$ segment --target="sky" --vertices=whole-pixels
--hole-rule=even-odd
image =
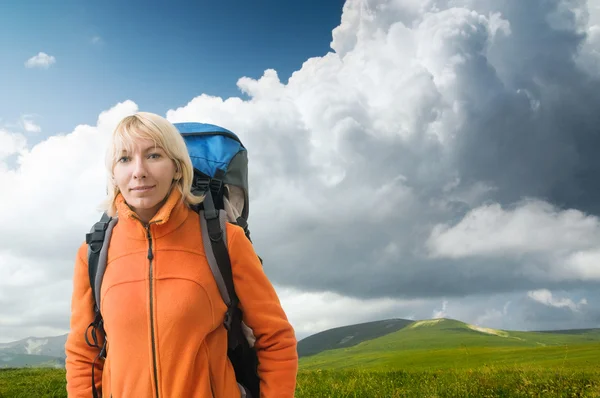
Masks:
[[[253,241],[299,339],[336,326],[391,318],[424,319],[447,317],[486,327],[513,330],[540,330],[600,327],[600,157],[595,156],[600,147],[600,0],[370,0],[279,2],[269,0],[256,3],[181,2],[164,5],[63,2],[59,5],[26,1],[0,8],[0,342],[68,333],[74,257],[91,225],[100,217],[97,208],[105,193],[104,151],[111,131],[121,118],[137,111],[156,112],[173,122],[194,121],[218,124],[237,133],[248,149],[251,211],[249,220]]]

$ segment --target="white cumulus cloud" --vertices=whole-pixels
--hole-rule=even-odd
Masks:
[[[31,116],[27,115],[23,115],[21,118],[21,123],[23,128],[26,132],[33,133],[39,133],[42,131],[40,126],[33,120]]]
[[[32,57],[25,62],[25,66],[28,68],[33,68],[48,69],[52,65],[56,63],[56,59],[55,57],[44,52],[39,52],[38,54]]]
[[[596,217],[574,209],[560,210],[549,203],[537,200],[528,200],[513,209],[507,209],[498,204],[483,205],[472,210],[456,225],[441,224],[434,227],[428,243],[433,255],[455,258],[461,258],[471,256],[499,256],[554,252],[558,254],[566,252],[600,247],[600,220]]]
[[[581,299],[577,304],[572,299],[568,298],[559,298],[555,297],[549,290],[545,289],[536,290],[528,292],[528,297],[535,301],[550,307],[561,308],[567,308],[573,311],[579,311],[581,307],[587,305],[587,301],[585,298]]]
[[[25,149],[26,145],[26,138],[21,134],[17,133],[13,133],[6,130],[0,129],[0,167],[4,159],[9,156],[20,152]]]

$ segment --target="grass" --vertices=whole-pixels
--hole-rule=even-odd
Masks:
[[[296,398],[318,397],[329,398],[381,398],[414,397],[440,398],[451,397],[574,397],[600,397],[600,372],[591,370],[549,369],[486,366],[476,369],[370,371],[362,370],[302,370],[298,373]],[[0,371],[0,398],[66,398],[64,369],[9,369]]]
[[[431,369],[448,370],[470,369],[493,365],[534,368],[559,368],[577,370],[600,369],[600,343],[566,346],[510,347],[463,347],[448,349],[419,350],[363,352],[344,352],[348,350],[336,350],[300,359],[301,367],[306,370],[331,369],[335,370],[354,369],[358,368],[366,370],[401,370],[405,369],[420,370],[427,370]]]
[[[45,398],[52,398],[67,397],[65,386],[65,373],[64,369],[33,368],[26,368],[22,369],[0,369],[0,398],[30,398],[34,397]]]
[[[296,398],[366,398],[425,397],[429,398],[460,397],[600,397],[600,334],[598,330],[558,333],[534,332],[514,332],[488,329],[479,331],[461,322],[450,320],[431,320],[412,324],[395,332],[348,347],[325,351],[301,358],[296,391]],[[18,398],[22,397],[59,398],[66,397],[64,369],[0,369],[0,398]],[[361,334],[371,336],[377,333],[367,330]],[[334,338],[345,338],[345,331]],[[321,343],[316,340],[314,347]]]
[[[405,328],[378,338],[362,342],[352,347],[333,349],[299,359],[301,367],[306,370],[329,369],[401,370],[406,369],[418,370],[441,369],[470,369],[493,364],[522,367],[560,367],[585,370],[591,367],[600,368],[600,335],[598,331],[576,334],[564,334],[532,332],[511,332],[489,329],[484,332],[477,330],[462,322],[442,319],[417,322]]]
[[[416,371],[369,371],[359,370],[337,371],[303,371],[299,373],[296,397],[369,398],[423,397],[433,398],[458,397],[549,397],[600,397],[600,373],[588,371],[553,370],[555,371],[528,369],[487,367],[479,369]]]

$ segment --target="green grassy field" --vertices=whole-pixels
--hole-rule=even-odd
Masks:
[[[0,369],[0,398],[30,398],[37,397],[50,398],[67,397],[65,386],[65,373],[64,369],[33,368],[29,369]]]
[[[301,398],[327,397],[332,398],[351,398],[440,397],[544,397],[600,397],[600,373],[592,371],[576,371],[565,369],[533,369],[510,367],[482,367],[477,369],[389,371],[341,370],[319,370],[313,371],[301,370],[298,375],[296,397]],[[0,398],[66,398],[64,369],[15,369],[13,370],[0,370]]]
[[[319,397],[330,398],[461,397],[600,397],[600,330],[565,331],[561,333],[533,332],[515,332],[478,328],[455,320],[430,320],[411,324],[391,333],[337,349],[322,351],[314,355],[301,357],[297,385],[296,398]],[[0,369],[0,398],[65,397],[65,374],[63,369]],[[362,329],[362,336],[382,335]],[[346,332],[337,330],[338,338],[344,341]],[[316,341],[315,347],[332,344]]]
[[[394,351],[378,353],[364,353],[360,355],[345,356],[340,353],[306,359],[301,361],[303,370],[316,370],[329,369],[334,370],[357,369],[377,371],[382,370],[403,370],[407,369],[423,371],[434,370],[465,370],[478,368],[486,366],[502,366],[532,369],[562,369],[581,370],[600,369],[600,344],[590,344],[588,345],[532,348],[476,347],[457,349],[422,350],[410,350],[400,353]]]
[[[519,397],[600,397],[600,372],[575,372],[568,370],[535,370],[523,368],[488,368],[438,371],[379,371],[381,372],[359,370],[335,371],[300,371],[296,397],[351,397],[374,398],[417,397],[439,398],[446,397],[504,397],[508,398]]]

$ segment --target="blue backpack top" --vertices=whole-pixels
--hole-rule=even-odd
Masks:
[[[240,211],[242,219],[247,220],[249,212],[248,183],[248,162],[247,151],[236,134],[226,129],[212,124],[190,122],[174,124],[185,140],[194,170],[194,181],[192,185],[194,194],[205,192],[210,187],[217,209],[224,209],[223,203],[224,185],[241,188],[243,195],[243,207]]]

